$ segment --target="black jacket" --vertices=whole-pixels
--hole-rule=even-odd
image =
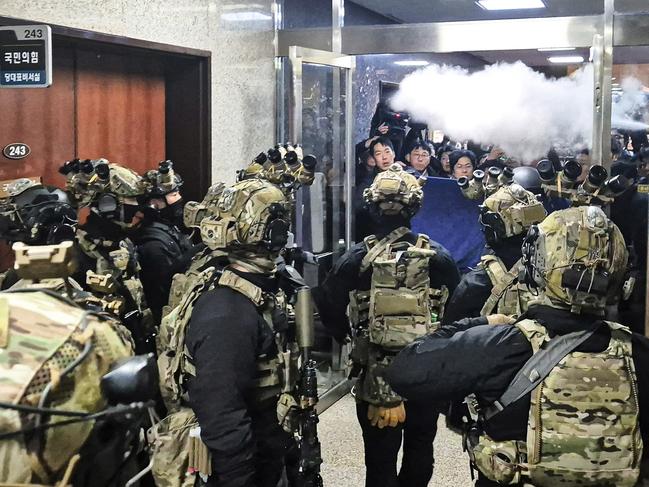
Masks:
[[[245,296],[229,288],[219,287],[205,293],[196,301],[189,324],[185,344],[196,368],[196,375],[188,385],[190,404],[201,427],[201,437],[212,453],[214,481],[211,485],[234,487],[258,485],[255,476],[260,464],[267,460],[269,452],[258,445],[271,442],[276,445],[275,449],[283,452],[287,438],[278,424],[275,412],[276,401],[271,400],[261,406],[253,401],[254,380],[257,375],[257,358],[261,355],[275,356],[277,352],[272,330],[263,319],[252,302]],[[267,292],[276,292],[278,288],[278,279],[260,275],[237,272]]]
[[[336,339],[342,341],[350,332],[347,316],[347,306],[349,302],[349,292],[355,290],[369,290],[371,286],[371,268],[360,275],[361,263],[367,252],[364,242],[359,242],[343,255],[336,263],[321,286],[314,289],[313,294],[323,324]],[[445,284],[451,294],[455,290],[460,279],[457,267],[449,252],[438,243],[431,241],[431,248],[437,252],[436,256],[430,260],[430,287],[439,288]],[[398,241],[407,241],[413,244],[417,242],[417,235],[411,232]],[[376,235],[379,239],[383,238],[389,231]]]
[[[514,326],[491,326],[486,324],[486,318],[473,318],[445,326],[433,334],[423,337],[402,350],[393,361],[387,373],[387,380],[397,393],[411,400],[424,400],[459,401],[469,394],[475,393],[482,402],[490,403],[498,399],[506,389],[514,376],[532,355],[531,346],[523,334]],[[511,405],[488,422],[484,429],[495,441],[512,440],[525,441],[530,400],[529,395]],[[638,381],[640,412],[640,425],[644,444],[649,444],[649,338],[633,333],[632,338],[633,355]],[[545,326],[552,336],[590,327],[597,318],[577,315],[545,306],[532,306],[521,319],[528,318],[536,320]],[[606,348],[610,339],[610,330],[602,323],[601,327],[576,350],[583,352],[599,352]]]
[[[151,221],[145,223],[134,232],[131,237],[137,247],[138,261],[141,269],[140,277],[144,290],[146,301],[152,312],[156,325],[160,323],[163,306],[167,305],[172,281],[174,274],[182,272],[183,258],[184,254],[190,250],[192,246],[189,237],[182,233],[174,226],[158,221]]]

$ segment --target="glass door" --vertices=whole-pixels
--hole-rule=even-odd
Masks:
[[[355,58],[330,52],[293,46],[289,48],[288,66],[290,75],[286,77],[284,93],[289,101],[284,122],[289,141],[301,143],[305,154],[312,154],[319,160],[313,186],[302,188],[296,196],[295,243],[305,251],[313,254],[315,265],[305,265],[303,273],[308,285],[315,286],[345,250],[353,244],[352,200],[354,175],[352,87]],[[337,389],[344,394],[348,391],[346,364],[347,350],[331,339],[321,325],[317,322],[315,356],[318,360],[320,373],[319,380],[320,394]]]

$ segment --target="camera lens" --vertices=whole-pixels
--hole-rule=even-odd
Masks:
[[[457,182],[458,186],[462,189],[467,189],[469,185],[469,180],[467,177],[463,176],[459,178],[458,178]]]
[[[173,162],[169,160],[164,160],[166,161],[161,161],[159,164],[159,173],[162,174],[168,174],[170,170],[173,166]]]
[[[483,180],[484,176],[485,176],[484,171],[480,170],[475,170],[473,173],[473,178],[480,182]]]

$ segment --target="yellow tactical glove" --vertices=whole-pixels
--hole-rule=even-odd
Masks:
[[[395,427],[399,424],[405,422],[406,416],[405,408],[403,401],[399,405],[392,407],[387,407],[377,406],[369,404],[367,416],[372,425],[381,429],[387,426],[391,427]]]
[[[512,317],[507,315],[501,314],[495,314],[487,316],[488,324],[491,325],[508,325],[513,324],[516,320]]]

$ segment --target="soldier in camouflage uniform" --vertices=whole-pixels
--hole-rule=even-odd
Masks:
[[[355,388],[358,419],[363,431],[367,487],[396,486],[427,486],[433,470],[433,448],[438,412],[429,402],[405,401],[384,380],[383,371],[401,348],[439,325],[448,291],[453,292],[460,278],[454,260],[444,248],[424,235],[418,235],[410,232],[410,219],[420,208],[423,196],[419,181],[396,164],[377,176],[364,195],[376,225],[380,232],[355,245],[338,260],[322,285],[313,292],[323,324],[340,341],[353,334],[352,354],[355,373],[361,372]],[[404,453],[401,470],[397,475],[397,455],[403,439]]]
[[[288,237],[290,208],[288,200],[278,186],[254,177],[227,188],[214,188],[207,197],[216,199],[216,204],[211,200],[202,205],[191,205],[186,216],[204,214],[200,224],[201,238],[212,254],[197,255],[190,272],[173,284],[183,289],[180,300],[172,299],[177,305],[164,316],[160,330],[158,363],[161,375],[162,394],[170,414],[159,429],[160,440],[156,444],[153,469],[157,484],[164,487],[193,485],[195,474],[200,474],[208,485],[221,487],[276,486],[281,475],[290,438],[278,421],[278,414],[283,420],[291,398],[282,394],[281,409],[277,403],[281,393],[292,389],[297,359],[295,346],[291,342],[285,294],[280,287],[276,271],[276,260]]]
[[[134,171],[103,159],[81,161],[77,159],[66,163],[59,171],[67,177],[66,190],[72,201],[78,208],[90,207],[90,212],[85,222],[77,228],[76,239],[79,270],[75,278],[85,289],[102,298],[111,312],[117,314],[133,335],[138,353],[155,351],[154,328],[151,312],[148,308],[139,276],[139,265],[137,261],[135,246],[127,236],[127,232],[140,224],[137,215],[146,187],[144,180]]]
[[[539,297],[513,325],[485,326],[487,318],[469,319],[446,326],[405,348],[395,359],[387,375],[388,381],[397,392],[406,396],[440,400],[459,399],[473,394],[470,404],[476,422],[466,439],[472,462],[481,474],[477,485],[592,486],[635,486],[646,473],[647,448],[642,448],[649,438],[649,340],[620,324],[604,320],[606,302],[620,292],[627,258],[623,237],[618,229],[597,206],[583,206],[554,212],[528,232],[523,248],[526,282],[539,288]]]
[[[526,302],[533,296],[526,285],[519,282],[518,278],[521,270],[521,246],[523,238],[531,225],[541,222],[546,215],[543,205],[532,193],[516,183],[503,186],[486,198],[481,208],[480,222],[483,228],[488,248],[476,268],[464,275],[458,287],[449,300],[443,320],[445,325],[463,318],[470,317],[485,316],[497,313],[518,317],[526,310]]]

